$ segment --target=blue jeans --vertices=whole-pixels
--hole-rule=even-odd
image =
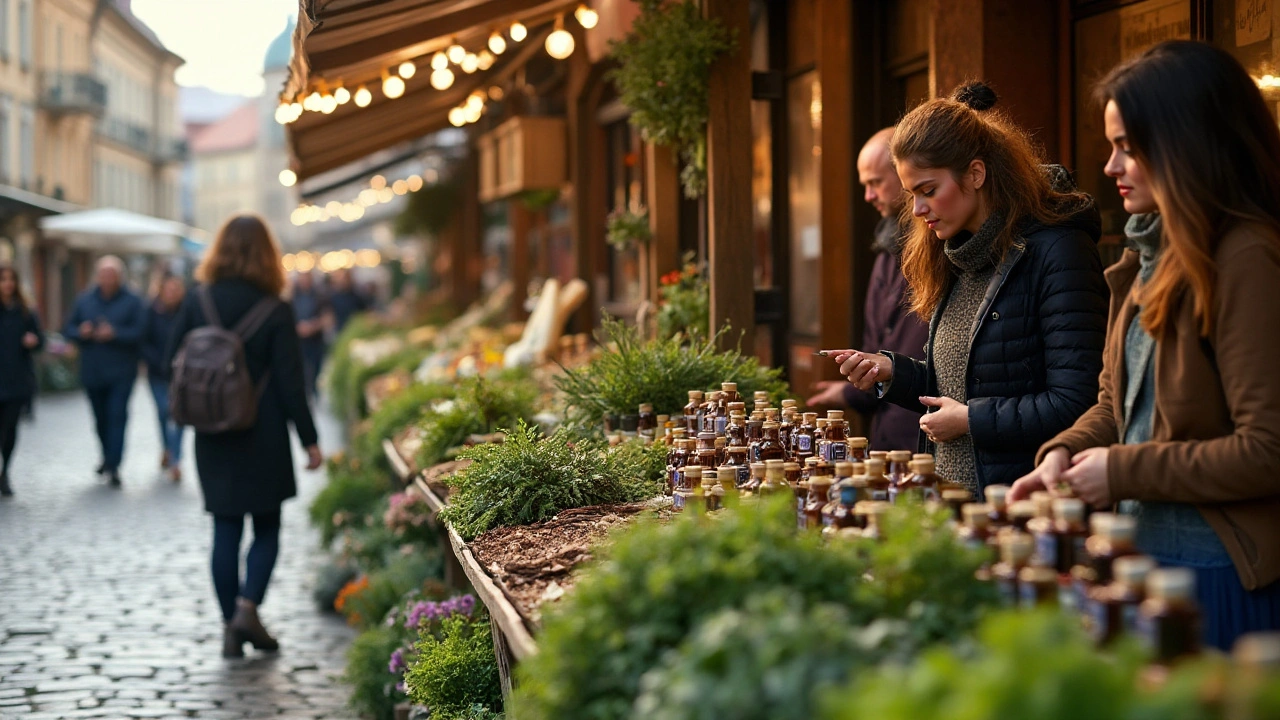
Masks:
[[[246,559],[243,583],[240,574],[240,549],[244,526],[244,516],[214,515],[214,538],[211,565],[214,586],[225,621],[230,621],[235,612],[237,595],[260,605],[265,596],[279,550],[280,511],[252,514],[254,537]]]
[[[128,417],[128,405],[136,377],[131,377],[106,384],[86,388],[86,393],[90,401],[94,415],[96,431],[101,445],[104,471],[110,473],[117,472],[122,461]]]
[[[184,427],[177,424],[171,419],[169,411],[169,386],[168,381],[149,377],[148,382],[157,407],[158,418],[164,448],[169,454],[171,463],[176,466],[181,457]]]

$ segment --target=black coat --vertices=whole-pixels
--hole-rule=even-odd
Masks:
[[[245,344],[246,363],[255,384],[270,370],[270,375],[259,403],[257,422],[251,430],[214,434],[196,433],[196,464],[208,512],[217,515],[237,515],[278,510],[283,501],[297,494],[288,423],[292,423],[304,447],[317,444],[317,434],[303,384],[303,369],[293,309],[283,300],[259,330]],[[265,293],[247,282],[237,280],[216,282],[211,289],[214,303],[224,327],[233,327]],[[166,356],[166,365],[171,365],[184,336],[191,330],[208,324],[196,292],[189,293],[177,315]]]
[[[997,268],[972,327],[966,379],[970,427],[980,485],[1010,484],[1034,468],[1034,455],[1041,444],[1067,428],[1096,401],[1107,322],[1108,294],[1096,245],[1101,225],[1096,209],[1091,206],[1062,226],[1031,226]],[[933,365],[933,344],[941,305],[931,321],[925,362],[892,353],[893,378],[883,398],[906,408],[923,411],[917,397],[938,395]],[[933,453],[934,447],[921,433],[918,450]]]
[[[30,399],[36,392],[36,381],[33,354],[43,346],[43,336],[38,318],[32,310],[21,307],[15,303],[11,306],[0,305],[0,402],[16,401]],[[35,349],[27,349],[23,344],[23,337],[28,333],[34,333],[40,340]]]
[[[173,327],[178,314],[177,310],[165,311],[160,302],[156,301],[147,308],[145,328],[140,345],[140,350],[149,378],[168,380],[171,374],[170,366],[165,362]]]

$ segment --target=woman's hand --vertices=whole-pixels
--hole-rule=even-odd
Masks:
[[[1109,447],[1094,447],[1085,450],[1075,455],[1071,460],[1071,467],[1062,472],[1061,479],[1070,485],[1075,496],[1080,498],[1095,508],[1105,508],[1113,504],[1113,499],[1110,494],[1108,470]]]
[[[889,382],[892,378],[892,362],[888,357],[878,353],[869,353],[853,350],[830,351],[829,355],[840,367],[841,374],[846,376],[849,382],[865,392],[871,392],[877,382]]]
[[[1044,459],[1036,469],[1016,481],[1011,488],[1008,498],[1008,503],[1029,499],[1033,492],[1045,490],[1052,493],[1062,481],[1062,473],[1070,467],[1071,458],[1066,448],[1056,447],[1048,452]]]
[[[969,429],[967,405],[948,397],[926,397],[919,397],[920,402],[929,407],[939,408],[936,412],[923,415],[919,422],[920,428],[929,439],[936,443],[950,442],[968,433]]]
[[[323,463],[323,456],[318,445],[311,445],[306,448],[308,459],[306,469],[310,471],[320,468]]]
[[[39,343],[39,337],[34,333],[28,332],[23,335],[22,341],[23,347],[29,350],[35,348]]]

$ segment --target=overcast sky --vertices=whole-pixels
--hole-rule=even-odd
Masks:
[[[288,18],[296,16],[299,0],[132,0],[133,13],[154,30],[166,47],[184,58],[187,63],[176,74],[177,83],[186,86],[204,86],[220,92],[259,97],[263,90],[262,63],[267,47],[285,27]]]

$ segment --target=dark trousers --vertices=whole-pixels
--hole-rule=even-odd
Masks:
[[[326,349],[322,340],[317,342],[310,338],[302,340],[301,346],[304,366],[304,386],[308,396],[313,399],[317,397],[317,379],[323,363]]]
[[[128,413],[128,404],[136,378],[132,377],[99,386],[87,387],[86,392],[92,406],[97,434],[101,444],[104,472],[118,472],[123,456]]]
[[[280,510],[268,513],[252,514],[254,538],[246,559],[243,583],[240,574],[240,550],[245,521],[243,516],[214,515],[214,539],[211,565],[214,586],[225,621],[230,621],[235,612],[237,595],[259,605],[264,599],[278,553],[281,518]]]
[[[0,401],[0,457],[3,461],[3,469],[0,473],[8,477],[12,455],[16,446],[17,428],[24,406],[30,401],[26,398],[12,400]]]

